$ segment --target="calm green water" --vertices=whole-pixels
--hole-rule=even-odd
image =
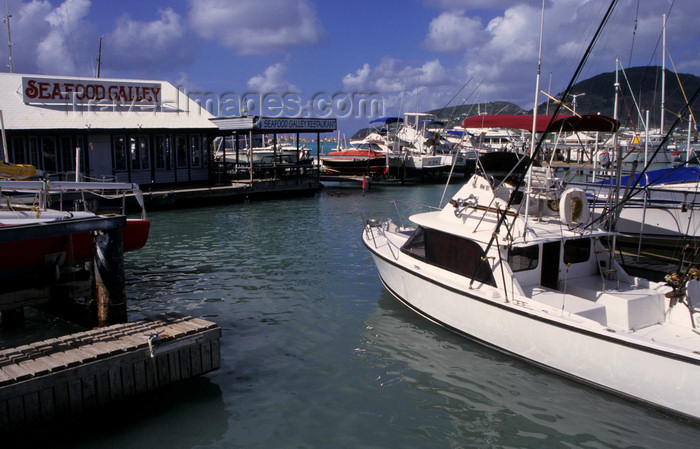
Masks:
[[[482,347],[447,332],[410,312],[383,289],[369,255],[360,242],[361,210],[380,220],[394,215],[392,206],[378,196],[437,206],[443,186],[379,187],[363,198],[359,189],[326,189],[316,198],[263,202],[208,208],[151,213],[152,233],[146,249],[126,255],[130,319],[170,310],[213,320],[222,326],[221,370],[85,419],[80,433],[72,429],[52,434],[53,447],[108,448],[462,448],[562,448],[698,447],[700,427],[577,384]],[[400,210],[421,210],[399,203]]]

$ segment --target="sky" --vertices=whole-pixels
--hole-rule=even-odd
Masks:
[[[338,118],[338,129],[348,137],[377,118],[464,104],[509,101],[529,110],[534,105],[542,12],[542,0],[122,0],[0,0],[0,7],[10,14],[13,71],[19,73],[90,77],[98,76],[98,50],[101,45],[100,77],[169,81],[199,100],[216,116],[237,116],[242,106],[250,114],[271,116]],[[618,0],[578,80],[615,69],[617,57],[622,68],[662,64],[662,16],[666,14],[666,67],[677,72],[700,75],[700,0]],[[612,0],[545,0],[539,89],[554,95],[566,88]],[[0,70],[9,71],[6,14],[0,41]]]

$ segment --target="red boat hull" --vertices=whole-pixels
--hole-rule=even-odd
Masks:
[[[349,149],[329,153],[323,158],[323,165],[329,173],[341,175],[345,175],[364,176],[362,175],[377,176],[386,173],[386,155],[372,150],[353,149]]]
[[[55,236],[0,243],[0,276],[7,278],[12,276],[36,272],[47,266],[54,266],[59,263],[73,263],[91,259],[93,255],[93,242],[90,233],[86,232],[62,236]],[[126,227],[122,229],[123,250],[127,252],[142,248],[147,242],[150,229],[150,221],[140,219],[128,219]]]

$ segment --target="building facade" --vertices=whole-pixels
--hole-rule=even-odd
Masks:
[[[30,164],[43,171],[49,179],[74,180],[78,171],[80,180],[111,180],[149,185],[190,183],[208,181],[212,158],[212,141],[218,134],[218,128],[210,120],[213,116],[171,84],[165,81],[57,77],[8,73],[0,73],[0,108],[7,149],[3,148],[9,163]]]

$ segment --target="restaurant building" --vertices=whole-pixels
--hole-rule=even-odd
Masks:
[[[81,180],[110,180],[148,185],[161,185],[202,182],[210,179],[209,171],[212,164],[212,142],[219,133],[217,126],[210,121],[213,116],[169,82],[161,81],[44,76],[0,72],[0,107],[4,141],[8,148],[3,148],[9,163],[34,165],[50,179],[63,180],[74,180],[78,170]]]

